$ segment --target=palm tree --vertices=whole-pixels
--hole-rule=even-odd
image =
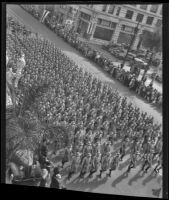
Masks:
[[[10,162],[17,151],[23,149],[28,150],[35,151],[41,141],[42,137],[42,126],[40,122],[35,114],[33,116],[34,119],[29,118],[25,116],[25,113],[27,109],[27,106],[31,106],[30,103],[26,105],[25,102],[28,102],[28,98],[23,103],[20,107],[20,108],[12,106],[6,108],[6,163]],[[22,112],[20,112],[20,109],[22,109]]]
[[[155,27],[154,32],[147,32],[144,34],[143,43],[144,41],[144,46],[150,49],[151,53],[152,52],[146,68],[144,72],[144,76],[143,74],[144,77],[147,72],[152,62],[153,56],[154,56],[154,52],[160,52],[162,49],[162,28],[161,26],[159,27]]]

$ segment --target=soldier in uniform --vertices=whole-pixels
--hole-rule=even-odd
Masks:
[[[123,161],[123,158],[126,154],[126,143],[127,142],[123,141],[121,146],[120,149],[120,159],[118,160]]]
[[[81,170],[79,177],[81,178],[84,178],[84,175],[88,172],[90,163],[91,161],[91,154],[89,153],[88,152],[87,156],[85,156],[82,162],[82,163],[81,167],[82,165]]]
[[[135,153],[131,153],[130,158],[130,163],[126,172],[127,175],[131,170],[133,168],[135,168],[137,159],[137,157]]]
[[[153,174],[157,175],[158,174],[160,169],[162,169],[162,156],[158,156],[157,164],[156,165],[153,171]]]
[[[81,159],[80,164],[82,164],[83,160],[88,154],[89,153],[93,152],[92,151],[92,147],[90,142],[89,142],[84,146],[82,155]]]
[[[111,156],[110,152],[108,153],[102,157],[101,162],[101,168],[99,176],[101,178],[102,173],[106,171],[109,167],[110,161],[110,154]]]
[[[141,171],[143,171],[143,175],[145,173],[147,173],[148,169],[151,168],[152,164],[152,155],[153,154],[149,153],[145,156],[145,160],[143,165]]]
[[[97,172],[97,171],[99,167],[101,154],[98,152],[97,151],[96,155],[94,155],[91,161],[91,165],[90,170],[89,178],[93,178],[92,177],[95,172]]]
[[[69,181],[73,174],[74,174],[78,171],[77,170],[79,162],[80,153],[76,152],[78,153],[74,156],[73,155],[72,161],[70,167],[69,173],[67,178]]]
[[[119,163],[119,159],[120,153],[116,153],[116,154],[112,159],[110,163],[110,166],[109,173],[107,174],[110,178],[111,176],[111,172],[117,169]]]
[[[71,157],[72,150],[72,146],[71,144],[69,148],[68,146],[65,150],[64,155],[62,161],[62,168],[63,168],[65,163],[70,161]]]

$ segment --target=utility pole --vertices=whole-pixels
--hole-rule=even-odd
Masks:
[[[137,34],[138,30],[139,22],[138,22],[136,27],[134,29],[134,34],[132,38],[129,46],[127,52],[125,56],[122,64],[122,68],[123,68],[127,57],[131,47]]]

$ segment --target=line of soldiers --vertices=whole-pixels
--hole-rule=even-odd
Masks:
[[[136,167],[141,162],[141,170],[140,174],[143,176],[149,169],[153,168],[153,174],[157,175],[162,167],[162,150],[160,142],[152,142],[147,143],[144,141],[140,141],[136,138],[133,139],[133,141],[127,137],[122,140],[119,149],[113,149],[115,142],[112,146],[110,139],[109,141],[109,137],[102,145],[100,141],[91,140],[86,143],[88,144],[84,144],[85,137],[79,144],[73,144],[77,145],[76,152],[73,152],[72,145],[65,149],[64,155],[62,161],[62,166],[63,168],[65,163],[69,162],[69,166],[68,181],[73,176],[71,175],[78,173],[78,169],[80,168],[80,173],[79,178],[83,178],[87,173],[89,178],[92,178],[94,173],[100,172],[98,176],[101,178],[103,172],[108,171],[107,175],[111,178],[111,172],[117,170],[119,165],[127,154],[127,148],[129,147],[130,151],[129,152],[130,156],[129,159],[129,163],[126,171],[126,175],[130,173],[131,169]],[[150,145],[146,149],[145,145]]]

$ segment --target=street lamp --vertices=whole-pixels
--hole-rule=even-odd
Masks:
[[[134,29],[134,34],[132,38],[129,46],[127,52],[125,56],[121,67],[123,68],[127,57],[131,47],[137,34],[139,29],[138,28],[140,22],[138,22],[136,27]]]

